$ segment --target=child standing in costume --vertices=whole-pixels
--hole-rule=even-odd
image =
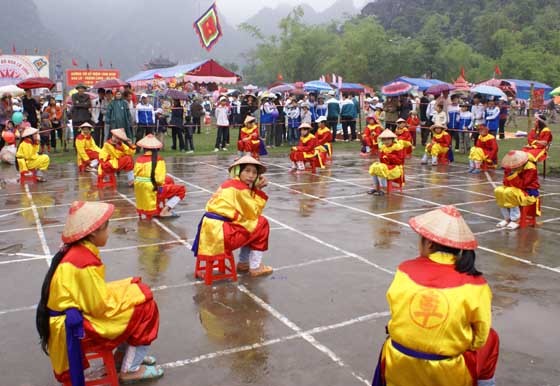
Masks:
[[[396,122],[397,126],[395,130],[395,134],[397,135],[397,139],[403,147],[406,158],[410,158],[413,150],[413,139],[411,134],[408,128],[405,119],[399,118]]]
[[[496,139],[493,135],[489,133],[489,128],[482,124],[478,126],[479,134],[475,146],[471,148],[469,156],[469,173],[478,174],[483,163],[488,166],[493,167],[497,164],[498,146]]]
[[[527,153],[522,151],[512,150],[505,155],[501,164],[504,169],[504,173],[503,186],[497,187],[494,192],[497,204],[500,208],[504,220],[500,221],[496,227],[512,230],[519,228],[519,222],[521,215],[520,207],[537,204],[537,215],[540,215],[539,202],[539,191],[540,185],[538,179],[538,172],[534,163],[530,161]]]
[[[16,157],[16,167],[19,172],[27,172],[31,170],[36,170],[37,180],[40,182],[46,182],[46,171],[50,163],[50,159],[48,155],[43,154],[39,155],[40,140],[37,128],[26,127],[21,134],[21,140],[17,148]]]
[[[179,202],[185,198],[186,190],[184,186],[175,184],[172,178],[166,175],[166,168],[165,161],[157,154],[163,145],[157,139],[153,134],[148,134],[144,138],[137,142],[137,146],[145,150],[143,155],[137,158],[134,168],[134,188],[136,200],[136,206],[138,214],[143,218],[157,216],[161,218],[174,217],[179,217],[171,211]]]
[[[244,123],[244,127],[241,128],[240,133],[240,139],[238,142],[237,146],[240,157],[241,156],[250,154],[254,159],[259,159],[260,141],[258,127],[255,122],[256,118],[252,116],[246,116]]]
[[[259,161],[249,156],[244,156],[232,164],[229,169],[231,178],[221,185],[208,202],[205,208],[206,212],[202,217],[192,249],[196,256],[214,257],[219,256],[231,256],[235,249],[241,248],[237,270],[242,273],[247,272],[254,277],[272,274],[272,268],[262,263],[263,252],[268,249],[269,225],[262,213],[268,198],[262,189],[267,185],[268,181],[263,175],[266,169]]]
[[[372,115],[368,115],[366,118],[367,125],[362,136],[362,145],[361,155],[377,154],[379,149],[378,142],[378,136],[382,133],[383,129],[379,122],[379,118],[374,114]]]
[[[81,132],[76,138],[75,145],[77,153],[77,161],[79,170],[92,171],[97,172],[97,168],[99,164],[99,154],[101,150],[97,145],[91,135],[92,126],[87,122],[82,124],[79,128]]]
[[[415,148],[416,146],[416,142],[417,132],[419,131],[419,127],[421,123],[416,110],[412,110],[411,112],[410,110],[409,116],[406,121],[407,126],[411,134],[412,138],[412,143]]]
[[[422,164],[428,164],[428,157],[431,156],[432,166],[438,166],[438,157],[442,155],[447,155],[451,144],[451,136],[447,132],[445,126],[435,124],[431,127],[432,133],[432,140],[426,147],[425,153],[421,161]]]
[[[401,178],[403,174],[404,156],[404,152],[402,144],[397,140],[397,136],[390,130],[386,129],[377,137],[382,141],[382,145],[379,151],[379,162],[374,162],[369,169],[369,174],[373,176],[374,188],[367,193],[377,196],[381,196],[386,193],[382,190],[387,188],[388,181],[395,180]]]
[[[118,171],[122,171],[126,172],[128,185],[133,187],[134,181],[134,164],[133,157],[136,147],[132,144],[130,139],[126,135],[126,134],[123,128],[111,130],[112,137],[105,142],[99,154],[99,175],[109,174],[113,174]]]
[[[85,362],[82,350],[95,349],[112,350],[119,347],[124,353],[119,379],[124,383],[158,378],[163,375],[163,369],[155,365],[157,359],[147,355],[150,343],[157,338],[159,326],[159,313],[151,291],[137,276],[110,282],[105,282],[105,267],[99,256],[99,248],[105,246],[109,236],[108,222],[114,210],[114,205],[98,202],[84,202],[74,201],[71,206],[62,235],[63,245],[53,258],[43,283],[36,315],[36,323],[43,351],[49,355],[55,377],[60,382],[76,385],[84,385],[83,366]]]
[[[318,125],[318,128],[316,132],[316,137],[318,145],[319,154],[322,158],[322,163],[325,164],[328,156],[328,158],[332,158],[332,133],[330,129],[326,124],[327,120],[325,116],[321,116],[315,121]]]
[[[311,132],[312,126],[306,123],[302,123],[299,127],[300,133],[300,137],[298,146],[291,147],[290,159],[292,163],[291,171],[304,171],[305,169],[304,161],[307,159],[311,159],[317,156],[317,152],[316,148],[318,144],[316,138]]]

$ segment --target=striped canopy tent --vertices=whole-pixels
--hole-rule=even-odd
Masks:
[[[159,79],[168,80],[173,78],[182,77],[184,82],[201,83],[234,84],[241,80],[240,76],[222,66],[212,59],[189,64],[182,64],[166,68],[159,68],[143,71],[126,80],[136,88],[144,88],[155,79]]]

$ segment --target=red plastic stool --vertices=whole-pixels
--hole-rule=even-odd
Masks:
[[[403,188],[405,179],[404,178],[404,174],[399,177],[399,178],[387,181],[387,194],[390,194],[393,190],[397,190],[401,193],[403,192]]]
[[[116,188],[117,183],[116,182],[116,177],[114,173],[110,174],[99,174],[97,178],[97,188],[102,189],[106,187]],[[105,177],[109,177],[109,181],[105,181]]]
[[[437,158],[439,166],[440,165],[448,165],[449,163],[448,153],[449,151],[443,154],[439,154]]]
[[[537,223],[537,202],[532,205],[528,206],[524,206],[520,208],[521,214],[520,220],[519,222],[520,228],[524,228],[530,226],[535,227]],[[540,206],[540,201],[539,204]]]
[[[481,171],[485,171],[492,170],[496,169],[496,163],[494,163],[482,162],[480,167]]]
[[[212,285],[214,280],[232,279],[233,281],[237,281],[237,277],[236,266],[233,255],[225,257],[203,257],[197,256],[195,271],[195,279],[203,279],[206,285]],[[229,264],[225,264],[227,259]],[[217,269],[217,272],[213,271]]]
[[[29,171],[24,171],[20,172],[20,181],[21,185],[24,185],[28,182],[32,183],[36,183],[38,182],[37,177],[36,170],[27,170]]]
[[[119,386],[118,373],[115,364],[113,352],[109,350],[108,351],[88,352],[85,353],[86,359],[89,361],[101,359],[103,363],[105,370],[105,375],[99,378],[88,380],[86,380],[85,385],[88,386],[98,386],[102,385],[109,386]],[[70,380],[62,385],[66,386],[72,386]]]
[[[78,171],[81,172],[85,172],[86,170],[87,164],[83,163],[78,166]]]

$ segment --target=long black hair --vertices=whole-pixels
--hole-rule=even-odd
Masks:
[[[253,165],[256,167],[257,173],[257,177],[252,186],[251,185],[251,190],[255,190],[255,186],[259,179],[261,175],[261,169],[257,166],[259,165],[249,164],[240,164],[239,167],[239,176],[240,176],[243,170],[249,165]]]
[[[41,297],[37,307],[36,316],[36,327],[39,334],[41,347],[45,354],[49,355],[48,348],[48,343],[50,335],[49,311],[47,306],[49,298],[51,281],[57,268],[71,246],[65,244],[54,256],[48,271],[43,282],[41,290]]]
[[[158,150],[156,149],[152,149],[151,160],[151,171],[150,178],[153,186],[153,190],[156,192],[158,188],[155,177],[155,173],[158,160]]]
[[[455,248],[450,247],[439,244],[432,241],[432,245],[431,252],[440,252],[452,254],[456,257],[455,270],[460,273],[464,273],[473,276],[481,276],[482,272],[478,271],[475,266],[476,255],[474,250],[462,250]]]

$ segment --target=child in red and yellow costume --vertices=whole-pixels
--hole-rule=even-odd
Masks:
[[[397,139],[397,137],[391,130],[387,129],[380,134],[378,138],[382,143],[382,145],[379,151],[379,162],[374,162],[369,169],[369,174],[373,176],[374,188],[367,193],[379,196],[386,194],[383,190],[387,188],[388,181],[399,179],[403,176],[404,152],[402,144]]]
[[[134,175],[133,171],[134,165],[133,156],[135,153],[136,147],[132,144],[131,140],[127,137],[124,129],[113,129],[111,131],[112,137],[105,142],[99,154],[99,174],[113,174],[118,171],[122,171],[126,172],[128,185],[131,186],[134,184]]]
[[[396,122],[397,126],[395,129],[395,134],[397,135],[397,139],[403,147],[405,155],[408,159],[411,155],[413,150],[413,139],[411,134],[408,128],[405,119],[399,118]]]
[[[443,155],[447,155],[449,151],[451,144],[452,138],[446,130],[448,129],[444,126],[440,125],[434,125],[431,127],[432,133],[432,139],[430,143],[426,147],[425,153],[421,161],[422,164],[428,164],[428,157],[431,156],[432,166],[438,165],[438,157]]]
[[[332,159],[332,132],[326,124],[327,120],[325,116],[320,116],[316,121],[318,128],[315,134],[317,141],[319,154],[321,157],[323,165],[327,162],[327,159]]]
[[[137,142],[137,147],[145,149],[144,154],[137,158],[134,168],[134,189],[136,200],[136,208],[139,215],[143,218],[155,216],[164,218],[169,217],[177,217],[172,210],[186,195],[186,188],[181,185],[176,185],[171,177],[167,176],[165,161],[157,154],[163,145],[153,134],[149,134]]]
[[[489,131],[488,127],[482,124],[478,126],[479,134],[475,145],[471,148],[469,156],[469,173],[478,174],[483,163],[493,168],[497,164],[498,148],[498,144],[496,139]]]
[[[76,137],[75,144],[77,155],[77,161],[79,170],[96,171],[99,164],[99,154],[101,150],[97,145],[91,135],[92,126],[86,122],[80,126],[81,133]]]
[[[420,235],[419,249],[420,257],[406,261],[400,265],[386,296],[392,317],[386,328],[389,335],[382,349],[372,386],[414,385],[419,386],[493,386],[499,351],[499,339],[497,333],[492,329],[491,290],[482,275],[475,267],[475,251],[477,242],[472,232],[455,207],[449,206],[434,210],[411,219],[408,224]]]
[[[105,282],[105,267],[99,256],[99,248],[105,246],[109,235],[108,221],[114,210],[114,206],[106,203],[77,201],[72,204],[62,235],[63,246],[54,257],[43,283],[36,320],[43,350],[49,354],[55,376],[58,381],[76,385],[83,384],[83,351],[110,350],[119,347],[125,351],[119,379],[123,382],[157,378],[163,376],[163,370],[155,364],[155,358],[147,355],[150,343],[157,338],[159,326],[159,313],[151,291],[140,279],[132,277],[110,282]]]
[[[547,150],[553,138],[551,130],[547,127],[545,115],[535,114],[535,127],[529,132],[527,140],[529,144],[522,149],[529,154],[529,160],[533,162],[539,162],[544,161],[547,157]]]
[[[269,183],[263,175],[266,169],[259,161],[249,156],[244,156],[232,164],[229,169],[231,178],[221,185],[208,202],[205,208],[206,212],[201,219],[192,249],[196,256],[212,257],[221,256],[231,256],[235,249],[241,248],[237,269],[238,273],[248,272],[253,277],[272,274],[272,268],[262,263],[263,252],[268,250],[269,226],[268,222],[262,213],[268,198],[262,189]]]
[[[254,159],[259,159],[260,141],[258,127],[255,121],[255,117],[251,116],[247,116],[244,122],[244,127],[241,128],[240,133],[240,139],[237,144],[239,155],[241,156],[250,154]]]
[[[361,155],[366,156],[372,154],[377,154],[379,148],[378,141],[378,137],[383,131],[383,127],[380,125],[378,116],[374,114],[372,115],[368,115],[366,118],[367,125],[362,136],[362,146]]]
[[[37,176],[37,180],[41,182],[46,182],[46,172],[50,163],[50,159],[48,155],[45,154],[39,155],[40,139],[37,128],[27,127],[21,132],[21,140],[17,148],[16,155],[16,167],[19,172],[27,172],[32,170],[36,170]]]
[[[531,162],[529,154],[523,151],[513,150],[505,155],[502,161],[502,165],[504,172],[503,186],[497,187],[494,192],[497,204],[500,208],[504,219],[496,225],[497,227],[512,230],[519,228],[519,222],[521,215],[520,207],[537,204],[537,215],[540,215],[539,194],[540,185],[538,179],[538,172],[535,164]]]
[[[305,171],[304,160],[312,159],[318,156],[317,148],[318,144],[316,137],[311,132],[312,126],[307,123],[303,123],[299,126],[300,134],[300,139],[298,145],[291,148],[290,159],[292,162],[291,170]],[[320,167],[323,167],[322,163]]]

